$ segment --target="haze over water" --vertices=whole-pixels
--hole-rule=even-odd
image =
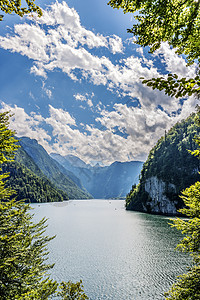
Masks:
[[[56,238],[49,243],[50,259],[51,262],[55,262],[55,266],[52,271],[52,277],[60,282],[69,280],[76,281],[83,280],[84,288],[85,292],[91,300],[157,300],[164,299],[163,293],[169,289],[171,285],[175,280],[177,275],[184,273],[190,261],[188,256],[173,250],[181,236],[179,232],[169,226],[169,218],[161,216],[157,216],[133,212],[129,212],[124,209],[124,201],[120,200],[74,200],[67,202],[59,203],[33,204],[35,216],[35,219],[38,220],[45,216],[49,219],[48,223],[47,234],[52,235],[56,234]]]

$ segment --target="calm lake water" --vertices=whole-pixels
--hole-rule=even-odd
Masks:
[[[129,212],[124,209],[124,201],[118,200],[75,200],[73,201],[59,203],[33,204],[35,216],[35,219],[38,220],[45,216],[49,219],[47,233],[52,236],[56,234],[56,238],[49,243],[49,258],[51,262],[55,262],[55,267],[52,271],[52,277],[60,282],[69,280],[76,281],[83,280],[84,290],[91,300],[149,300],[164,299],[163,293],[168,290],[171,285],[175,280],[176,276],[186,271],[189,264],[188,256],[173,250],[181,236],[180,233],[168,226],[169,218],[133,212]]]

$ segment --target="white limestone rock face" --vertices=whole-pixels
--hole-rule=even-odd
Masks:
[[[170,183],[166,184],[165,182],[161,180],[156,177],[152,177],[148,179],[147,179],[145,183],[145,190],[149,195],[151,197],[151,201],[147,201],[144,205],[143,208],[147,213],[147,207],[150,207],[151,211],[152,212],[160,214],[170,214],[174,215],[178,212],[177,211],[175,204],[178,204],[175,202],[173,202],[169,200],[165,194],[167,185],[170,190],[176,191],[176,189],[175,185]]]

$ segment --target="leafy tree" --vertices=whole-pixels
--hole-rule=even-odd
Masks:
[[[7,112],[0,114],[0,165],[7,162],[8,161],[12,161],[14,158],[14,154],[17,149],[18,149],[17,140],[13,137],[14,135],[14,131],[8,129],[9,119],[11,115]],[[7,173],[3,174],[0,174],[0,200],[3,199],[7,199],[11,196],[12,192],[11,192],[10,188],[6,187],[5,186],[4,180],[8,177]],[[0,166],[0,171],[2,171],[1,167]]]
[[[21,0],[14,0],[16,1],[10,0],[4,0],[0,1],[0,10],[5,13],[8,14],[14,13],[22,17],[26,14],[30,14],[31,13],[36,12],[39,17],[43,16],[42,15],[42,11],[39,6],[38,7],[35,3],[35,0],[25,0],[26,6],[24,7],[22,7],[21,2]],[[0,21],[2,21],[4,16],[2,15],[0,15]]]
[[[198,75],[193,78],[185,79],[187,78],[179,78],[176,74],[172,74],[170,73],[167,78],[161,77],[157,78],[153,78],[148,80],[143,79],[145,80],[141,81],[148,86],[152,87],[152,89],[155,89],[164,90],[166,94],[173,97],[174,96],[177,98],[190,96],[193,95],[198,96],[200,93],[200,76]]]
[[[160,47],[162,41],[167,41],[172,46],[177,49],[177,53],[187,55],[191,63],[199,59],[200,52],[199,45],[200,23],[200,2],[195,0],[172,0],[174,1],[166,0],[145,0],[141,1],[137,0],[110,0],[108,4],[114,8],[123,8],[124,13],[131,12],[136,20],[136,24],[133,25],[132,29],[128,29],[128,32],[133,33],[137,38],[137,44],[144,46],[150,46],[151,52],[153,52]]]
[[[200,282],[200,266],[195,266],[186,274],[179,276],[179,281],[175,284],[174,284],[169,292],[165,294],[168,300],[195,300],[200,299],[200,288],[199,290]]]
[[[200,41],[200,0],[166,0],[162,1],[158,0],[110,0],[108,4],[115,8],[122,8],[124,13],[131,12],[136,20],[136,22],[128,32],[133,33],[136,38],[136,43],[142,46],[150,46],[150,53],[161,47],[161,42],[168,42],[169,45],[175,48],[177,53],[185,55],[189,64],[197,63],[196,78],[180,78],[175,74],[169,74],[167,78],[153,78],[149,80],[143,80],[143,83],[155,89],[163,90],[170,96],[175,96],[176,98],[194,95],[199,98],[200,94],[200,73],[199,69]],[[176,300],[188,299],[193,300],[200,299],[200,268],[199,263],[200,227],[200,181],[196,183],[184,191],[181,197],[187,207],[179,211],[189,216],[189,221],[186,221],[178,219],[174,221],[174,226],[186,235],[180,244],[178,244],[178,248],[184,251],[191,253],[195,264],[187,274],[182,275],[178,281],[173,285],[170,291],[166,293],[167,299]],[[194,153],[196,156],[200,156],[200,152],[198,148]],[[131,195],[128,195],[128,206],[131,200]],[[196,140],[200,147],[200,139],[198,136]],[[132,193],[135,195],[135,189]],[[152,150],[152,155],[155,153]]]
[[[14,137],[14,134],[15,132],[9,129],[8,128],[9,123],[9,119],[11,116],[12,115],[8,112],[3,112],[5,113],[0,113],[0,164],[7,162],[8,160],[12,160],[14,159],[15,151],[20,147],[17,145],[17,141]]]
[[[145,0],[141,1],[137,0],[111,0],[107,3],[114,8],[123,8],[124,13],[131,12],[136,20],[136,24],[133,25],[132,29],[128,29],[128,32],[133,33],[136,38],[136,43],[142,46],[150,46],[150,52],[153,52],[160,47],[161,42],[167,42],[176,49],[177,53],[186,55],[189,64],[196,62],[199,66],[200,44],[199,40],[200,30],[200,1],[196,0],[166,0],[162,1],[158,0]],[[175,74],[171,74],[166,78],[161,77],[148,80],[143,80],[143,83],[146,84],[154,89],[164,90],[167,95],[178,97],[176,98],[188,96],[193,94],[198,95],[200,94],[200,82],[199,71],[197,68],[197,76],[194,78],[180,78]]]

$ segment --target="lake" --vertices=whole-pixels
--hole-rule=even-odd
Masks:
[[[126,211],[124,208],[124,201],[120,200],[74,200],[61,203],[55,203],[33,204],[35,217],[37,221],[45,215],[48,219],[48,224],[47,233],[52,236],[56,234],[56,238],[49,243],[49,261],[55,263],[55,268],[51,271],[52,277],[60,282],[69,280],[76,281],[83,280],[84,290],[91,300],[149,300],[164,299],[163,293],[169,289],[171,285],[175,280],[176,276],[187,271],[187,267],[190,263],[188,256],[179,252],[174,250],[178,241],[181,237],[180,233],[169,226],[169,217],[150,215],[136,212]]]

